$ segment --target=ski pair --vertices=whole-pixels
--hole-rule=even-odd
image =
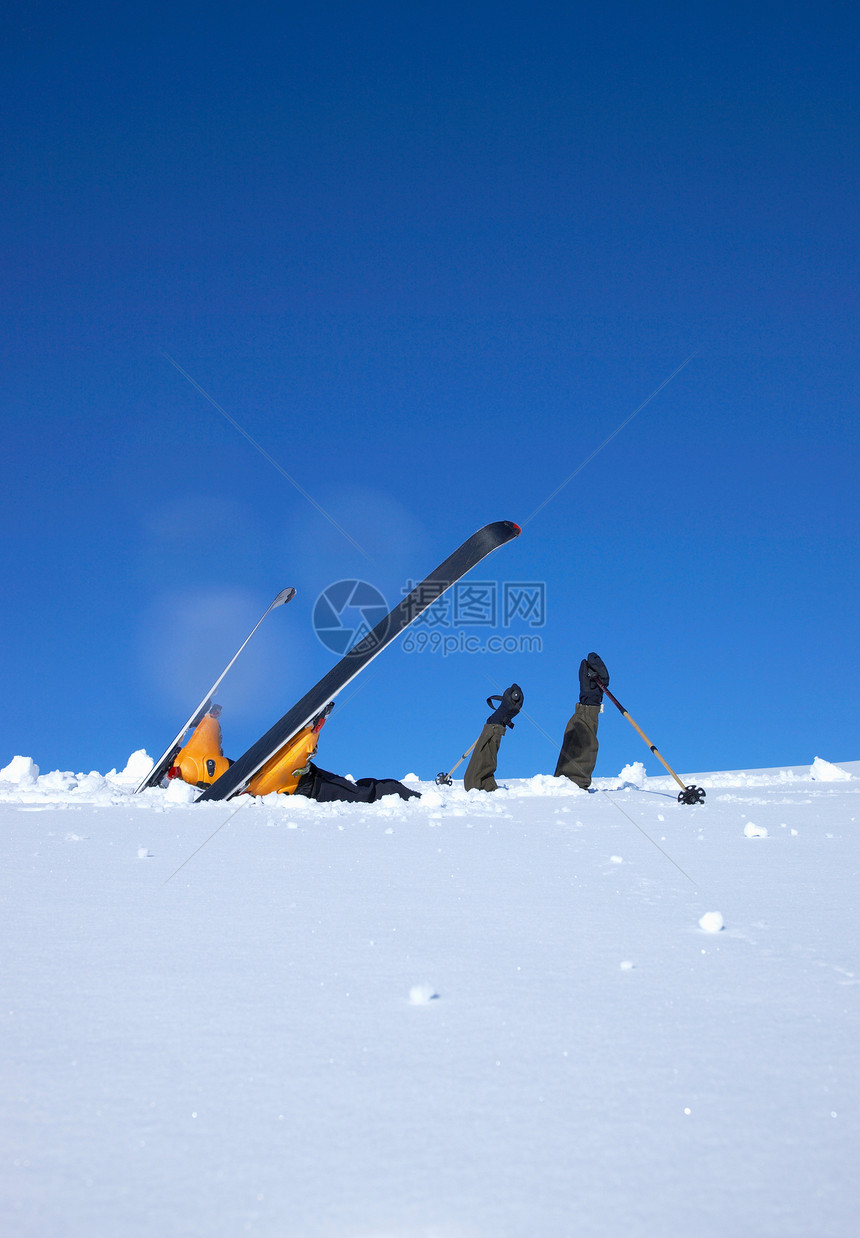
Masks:
[[[199,796],[199,800],[227,799],[244,791],[258,771],[302,730],[328,711],[336,696],[372,660],[446,591],[490,553],[519,535],[520,527],[509,520],[498,520],[475,533],[418,585],[317,683],[309,692]],[[295,597],[296,589],[283,589],[267,608],[203,699],[136,789],[136,793],[159,784],[180,752],[185,735],[196,727],[211,708],[214,696],[225,676],[268,614]]]
[[[476,532],[420,583],[384,618],[331,668],[315,686],[199,796],[197,802],[228,799],[244,792],[260,769],[318,716],[354,678],[416,619],[454,584],[492,552],[519,535],[521,529],[511,521],[499,521],[487,525]]]

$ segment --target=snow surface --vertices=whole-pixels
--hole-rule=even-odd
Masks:
[[[546,775],[512,783],[492,795],[421,784],[422,801],[336,806],[283,798],[196,805],[183,785],[132,795],[150,759],[137,752],[123,772],[41,774],[29,758],[15,758],[0,773],[3,939],[0,1165],[0,1232],[12,1238],[229,1238],[615,1238],[851,1238],[858,1233],[860,978],[857,913],[860,763],[684,776],[709,790],[704,806],[681,806],[670,778],[648,778],[637,762],[590,794]]]

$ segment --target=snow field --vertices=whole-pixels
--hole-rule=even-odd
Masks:
[[[516,782],[491,796],[421,783],[422,801],[334,806],[281,798],[195,806],[160,788],[133,797],[143,758],[138,753],[124,772],[40,775],[24,758],[0,771],[5,961],[1,1009],[0,1217],[9,1236],[263,1235],[267,1238],[530,1238],[763,1235],[854,1238],[858,1208],[858,934],[856,912],[860,778],[812,778],[812,769],[689,776],[709,789],[705,806],[677,805],[671,778],[642,778],[629,768],[590,795],[547,776]]]

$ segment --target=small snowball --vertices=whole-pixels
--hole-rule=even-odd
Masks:
[[[10,782],[19,786],[27,786],[35,784],[36,780],[39,776],[39,768],[29,757],[15,756],[7,766],[0,770],[0,781]]]
[[[718,911],[712,911],[704,914],[698,921],[699,926],[704,932],[711,933],[717,933],[723,930],[724,926],[724,922],[722,914]]]
[[[623,858],[617,855],[612,855],[610,858],[610,862],[614,864],[623,864]]]
[[[625,960],[620,963],[620,969],[624,971],[634,970],[634,966],[633,961]]]
[[[152,853],[146,847],[142,847],[137,849],[137,858],[142,859],[148,858],[152,858]]]
[[[762,837],[768,837],[768,831],[766,827],[756,825],[749,821],[744,828],[744,833],[747,838]]]
[[[428,984],[419,984],[411,987],[409,993],[409,1000],[411,1004],[418,1005],[426,1004],[433,1000],[438,998],[438,994],[432,985]]]
[[[851,780],[852,776],[850,773],[831,763],[821,758],[816,756],[811,767],[811,777],[813,780],[828,781],[840,781]]]

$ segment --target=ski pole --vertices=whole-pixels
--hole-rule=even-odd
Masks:
[[[472,752],[478,742],[477,738],[461,757],[448,773],[441,772],[437,775],[435,781],[437,785],[452,785],[452,774]]]
[[[685,786],[682,780],[669,765],[657,748],[608,688],[601,684],[604,692],[639,734],[654,755],[658,758],[682,789],[677,798],[679,802],[690,805],[704,802],[706,793],[703,789],[694,785]]]
[[[187,720],[163,754],[135,789],[135,795],[147,788],[158,784],[163,776],[171,766],[180,749],[183,738],[189,729],[195,728],[212,706],[214,695],[222,682],[269,613],[276,608],[289,602],[296,596],[295,587],[287,587],[279,592],[221,674],[208,691],[194,712]]]

